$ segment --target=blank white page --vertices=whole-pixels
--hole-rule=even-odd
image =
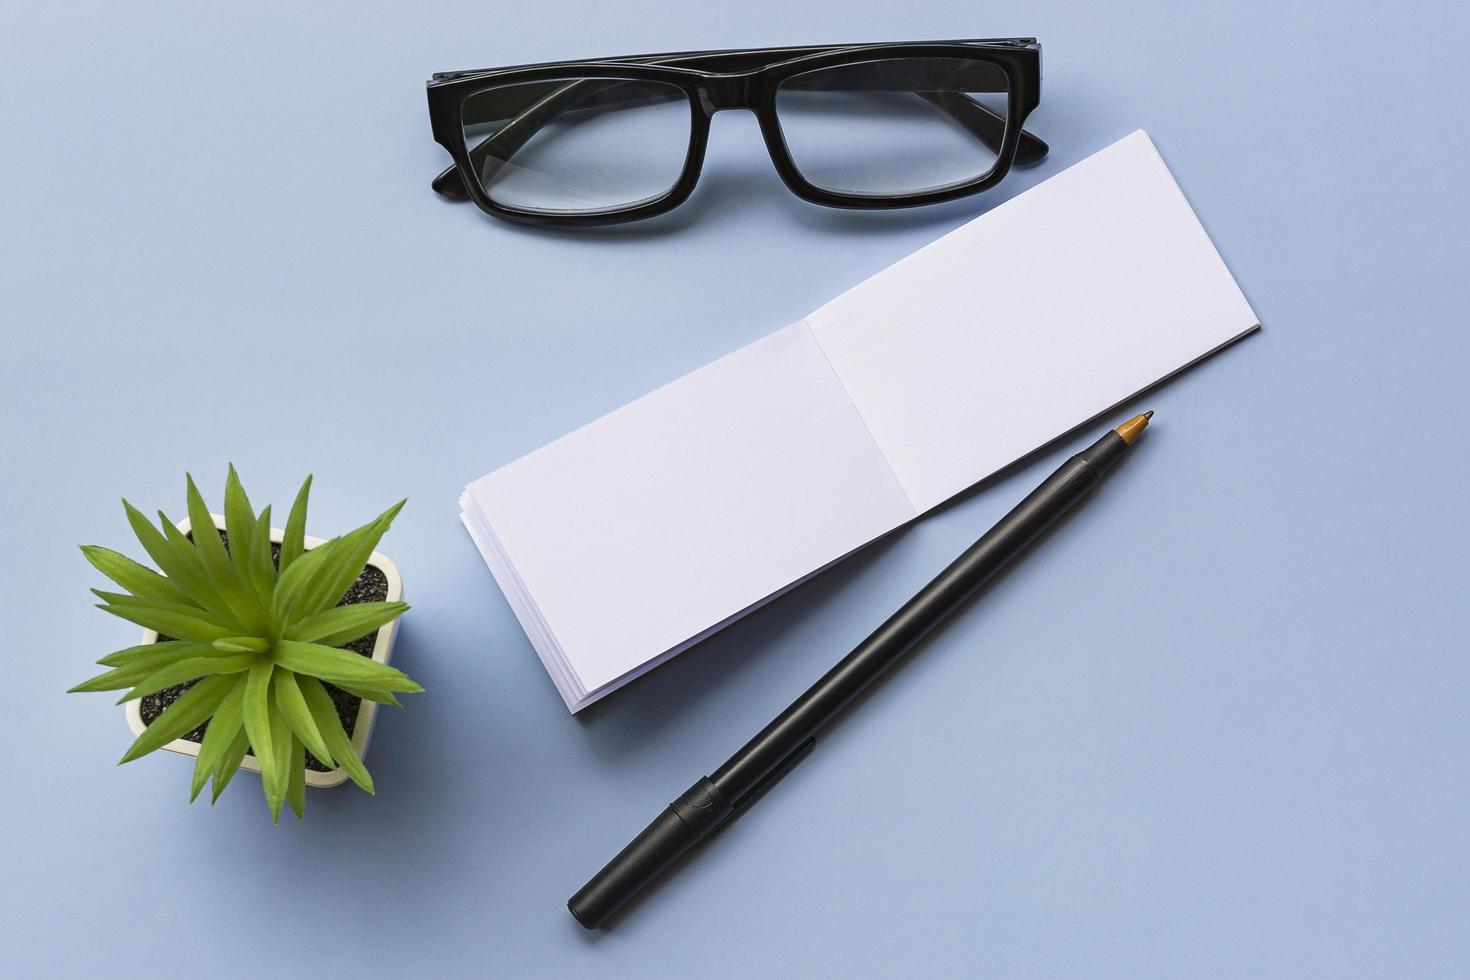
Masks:
[[[468,488],[584,688],[595,691],[914,517],[915,512],[804,322],[799,322],[702,368],[478,480]]]
[[[898,479],[922,513],[1010,463],[1257,327],[1258,321],[1146,133],[1140,130],[898,262],[808,316],[812,330]]]

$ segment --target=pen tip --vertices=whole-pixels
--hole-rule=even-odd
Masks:
[[[1113,430],[1123,439],[1126,444],[1131,446],[1148,424],[1154,413],[1149,411],[1131,418]]]

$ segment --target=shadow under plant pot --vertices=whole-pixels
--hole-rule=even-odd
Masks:
[[[395,563],[385,555],[373,552],[362,572],[338,605],[380,601],[399,602],[403,594],[402,581]],[[379,704],[348,693],[328,682],[322,682],[336,707],[344,730],[350,734],[352,745],[360,758],[365,756]],[[189,685],[175,686],[125,703],[124,710],[128,725],[135,736],[140,735]],[[348,644],[347,648],[382,664],[389,663],[398,623],[396,618],[372,633]],[[322,788],[337,786],[349,779],[343,768],[329,769],[307,751],[305,781],[308,786]],[[165,750],[196,758],[208,722],[163,746]],[[239,768],[259,774],[261,768],[253,754],[246,754]],[[284,531],[273,527],[270,532],[274,558],[278,552]],[[211,513],[217,531],[228,547],[224,517]],[[167,639],[153,630],[145,630],[142,643],[151,644]],[[305,536],[304,546],[307,551],[325,543],[324,539]],[[185,519],[176,526],[192,538],[189,521]]]

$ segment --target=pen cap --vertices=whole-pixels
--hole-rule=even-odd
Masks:
[[[701,840],[730,815],[732,808],[718,788],[707,778],[702,778],[667,808],[568,901],[568,909],[576,920],[587,929],[596,929],[618,908],[678,858]]]

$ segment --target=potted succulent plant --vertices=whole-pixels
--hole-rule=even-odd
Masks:
[[[215,800],[241,767],[258,772],[274,820],[286,802],[302,817],[307,785],[332,786],[349,778],[371,794],[374,785],[362,761],[378,703],[397,705],[396,694],[422,691],[422,687],[388,664],[397,619],[407,608],[395,565],[373,550],[403,505],[402,501],[371,522],[332,540],[309,539],[304,533],[310,477],[302,484],[283,530],[271,528],[269,506],[256,515],[232,465],[226,479],[223,517],[210,513],[191,477],[187,481],[187,520],[176,525],[160,511],[158,527],[125,500],[128,521],[158,572],[105,547],[83,546],[88,561],[126,592],[95,591],[101,609],[146,628],[142,643],[99,659],[110,670],[73,688],[73,692],[122,690],[128,721],[137,737],[120,764],[162,748],[196,757],[190,800],[211,780]]]

